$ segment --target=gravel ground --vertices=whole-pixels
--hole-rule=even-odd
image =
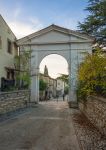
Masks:
[[[79,111],[77,110],[75,111],[71,110],[71,114],[73,115],[72,119],[73,118],[74,127],[78,138],[81,144],[82,149],[85,150],[106,150],[106,137],[101,134],[97,128],[95,128],[95,127],[86,117],[86,116]]]

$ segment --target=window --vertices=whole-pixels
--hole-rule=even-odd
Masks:
[[[10,80],[14,80],[14,70],[8,69],[7,70],[7,79]]]
[[[0,49],[2,49],[2,44],[1,35],[0,38]]]
[[[9,70],[7,72],[7,79],[10,79],[10,74],[11,74]]]
[[[18,47],[16,43],[15,42],[13,43],[14,47],[14,54],[17,55],[18,55]]]
[[[14,71],[12,69],[11,75],[11,79],[14,80]]]
[[[8,40],[7,43],[7,49],[8,53],[12,54],[12,44],[10,40]]]

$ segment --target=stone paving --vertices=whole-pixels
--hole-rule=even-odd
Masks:
[[[34,107],[27,109],[24,111],[18,114],[14,115],[7,120],[1,122],[0,125],[0,150],[106,150],[106,137],[103,136],[78,109],[69,109],[68,106],[67,102],[62,102],[61,100],[59,101],[54,101],[42,102]]]
[[[50,101],[46,102],[42,102],[34,107],[30,108],[30,111],[24,112],[24,113],[17,116],[6,121],[0,123],[0,150],[80,150],[79,144],[75,132],[72,120],[72,118],[70,115],[68,106],[66,102],[57,102]]]

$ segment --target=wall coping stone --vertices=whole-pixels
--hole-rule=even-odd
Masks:
[[[91,95],[89,97],[88,95],[87,101],[90,97],[91,98],[94,100],[102,101],[102,102],[106,103],[106,98],[105,98],[98,96],[99,97]]]
[[[0,92],[0,95],[10,94],[22,92],[30,92],[30,90],[19,90],[15,91],[5,92]]]

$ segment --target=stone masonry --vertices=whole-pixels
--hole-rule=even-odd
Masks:
[[[87,117],[99,130],[103,135],[106,135],[106,99],[99,97],[93,96],[89,96],[86,101],[82,101],[79,103],[79,107],[80,109]]]
[[[26,107],[30,97],[29,96],[29,91],[27,90],[21,90],[19,91],[5,92],[0,93],[0,115],[2,115],[9,112],[14,111],[18,109]]]

